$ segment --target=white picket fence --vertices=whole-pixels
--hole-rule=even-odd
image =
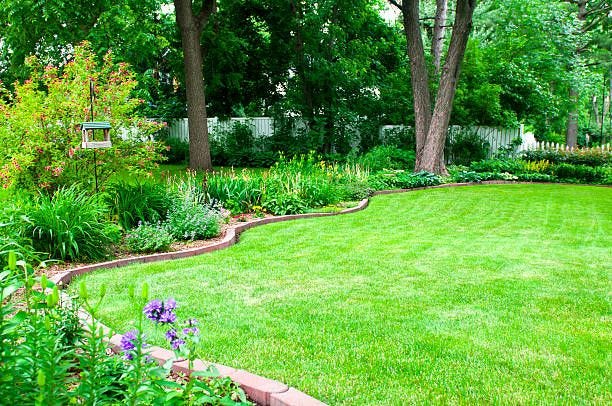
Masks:
[[[602,153],[605,152],[612,152],[612,144],[608,143],[600,146],[590,147],[571,147],[565,144],[556,143],[548,142],[540,142],[537,141],[530,143],[526,146],[525,150],[544,150],[567,151],[598,152]]]
[[[265,138],[274,135],[274,120],[268,117],[246,118],[231,118],[225,121],[215,117],[213,118],[208,118],[209,137],[213,139],[224,133],[233,129],[235,123],[249,126],[255,138]],[[189,138],[188,123],[188,119],[184,118],[173,121],[169,126],[169,136],[188,142]]]
[[[224,120],[216,118],[208,118],[209,138],[215,139],[225,132],[231,131],[235,123],[238,123],[249,126],[255,138],[266,138],[274,135],[274,119],[270,117],[242,118],[232,118]],[[501,147],[510,144],[514,139],[519,138],[524,142],[528,141],[524,138],[524,129],[522,125],[517,128],[499,128],[479,126],[469,127],[469,130],[477,132],[480,136],[488,141],[490,146],[489,156],[491,156]],[[188,141],[188,119],[184,118],[176,120],[169,125],[169,136],[180,139],[184,141]],[[398,125],[387,125],[379,127],[379,138],[383,140],[394,131],[406,129],[406,126]],[[449,136],[451,137],[463,128],[454,126],[449,129]],[[296,128],[303,127],[300,123],[299,118],[296,118]],[[519,149],[525,149],[523,146]],[[357,137],[360,135],[356,132]]]
[[[489,143],[489,149],[488,156],[490,157],[494,155],[497,150],[501,147],[507,146],[517,138],[521,140],[522,144],[518,149],[522,149],[526,142],[523,124],[516,128],[503,128],[480,126],[472,126],[465,128],[458,126],[450,126],[448,137],[451,139],[459,132],[465,130],[475,132],[483,139]],[[386,125],[381,127],[379,135],[381,139],[385,139],[391,132],[408,128],[409,127],[398,125]]]

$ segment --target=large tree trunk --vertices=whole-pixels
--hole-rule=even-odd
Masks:
[[[417,165],[419,164],[419,159],[422,154],[431,120],[431,97],[429,87],[429,77],[425,57],[424,49],[419,22],[419,0],[404,0],[401,6],[404,26],[404,31],[407,42],[407,51],[410,62],[411,82],[413,93],[413,102],[415,118],[415,133],[416,143]]]
[[[193,13],[191,0],[174,0],[177,24],[180,30],[184,57],[185,81],[188,112],[190,154],[189,152],[190,168],[196,170],[212,170],[212,165],[208,134],[207,117],[205,95],[205,86],[203,72],[203,59],[200,38],[203,29],[215,8],[215,0],[205,0],[201,11],[197,16]]]
[[[444,42],[446,25],[448,6],[448,0],[436,0],[436,14],[434,22],[434,27],[432,39],[431,52],[436,74],[440,72],[442,50]]]
[[[414,171],[427,171],[439,174],[447,174],[444,159],[444,148],[455,94],[461,66],[472,26],[472,17],[476,4],[476,0],[458,0],[457,4],[455,21],[448,53],[441,77],[433,113],[425,144],[421,156],[417,156],[417,164]]]

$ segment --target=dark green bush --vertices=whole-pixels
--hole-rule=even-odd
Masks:
[[[469,167],[471,171],[480,172],[494,172],[501,173],[506,172],[515,174],[523,172],[523,165],[520,160],[508,159],[488,159],[476,162],[472,162]]]
[[[164,186],[159,184],[146,182],[139,182],[131,183],[122,181],[112,184],[109,188],[105,197],[106,202],[110,209],[111,216],[116,219],[119,224],[123,229],[128,230],[135,227],[140,223],[154,223],[165,219],[172,200],[170,195]]]
[[[173,236],[170,234],[164,226],[158,223],[159,224],[142,224],[130,231],[130,233],[126,235],[125,240],[126,246],[131,252],[140,253],[149,253],[167,251],[174,240]]]
[[[442,179],[437,175],[424,171],[416,173],[398,170],[399,171],[386,171],[375,174],[370,177],[369,182],[370,186],[375,190],[396,189],[406,189],[438,185],[442,183]]]
[[[518,174],[517,176],[520,181],[533,182],[555,182],[558,180],[555,176],[547,174],[541,173],[521,173],[523,174]]]
[[[51,197],[42,194],[37,198],[34,206],[29,215],[31,222],[29,229],[35,249],[40,252],[45,253],[51,258],[66,260],[98,260],[104,258],[108,254],[111,244],[118,242],[120,236],[118,228],[107,219],[107,207],[98,195],[91,195],[75,186],[66,188],[60,188]]]
[[[415,153],[412,151],[405,150],[392,146],[377,146],[372,149],[357,159],[357,163],[368,169],[372,172],[395,169],[412,170],[415,164]]]
[[[166,148],[161,152],[166,159],[165,163],[172,164],[183,163],[187,161],[189,157],[189,143],[178,138],[174,137],[167,137],[163,139]]]
[[[447,137],[447,144],[445,148],[445,154],[447,161],[457,165],[468,165],[472,162],[480,161],[486,158],[488,154],[490,146],[489,142],[483,138],[475,131],[464,130],[462,131],[458,131]]]
[[[567,181],[574,181],[588,183],[596,183],[602,181],[604,177],[604,172],[601,168],[596,168],[584,165],[575,165],[562,163],[552,167],[552,174],[553,174],[560,179]]]

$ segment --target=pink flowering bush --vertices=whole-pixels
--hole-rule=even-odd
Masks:
[[[62,185],[71,184],[76,181],[88,184],[93,183],[93,151],[81,149],[81,138],[80,123],[91,120],[89,89],[91,79],[95,85],[94,121],[110,121],[112,148],[97,150],[98,172],[99,181],[104,182],[114,171],[127,171],[137,173],[149,173],[162,158],[162,144],[150,141],[151,135],[161,129],[162,125],[134,115],[134,111],[142,101],[130,96],[137,84],[134,74],[127,64],[114,62],[110,51],[104,58],[103,63],[99,64],[87,42],[76,47],[70,61],[60,67],[44,66],[33,56],[26,61],[31,71],[31,77],[23,83],[15,83],[12,92],[0,86],[0,184],[6,188],[15,185],[31,189],[54,190]]]

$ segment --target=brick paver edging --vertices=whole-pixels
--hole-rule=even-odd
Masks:
[[[271,217],[256,220],[240,224],[228,229],[222,240],[210,246],[187,249],[182,251],[154,254],[122,259],[78,267],[56,275],[50,279],[61,287],[67,286],[74,277],[100,269],[106,269],[125,266],[132,264],[153,262],[190,257],[226,248],[237,243],[240,233],[254,227],[279,222],[300,219],[331,216],[352,213],[365,209],[369,203],[369,199],[363,199],[355,207],[332,213],[312,213]],[[264,406],[320,406],[324,403],[282,383],[241,370],[219,364],[207,363],[201,360],[195,360],[193,371],[203,371],[210,365],[215,366],[222,377],[228,377],[241,386],[251,399]],[[524,182],[502,181],[486,181],[478,183],[457,183],[409,189],[386,190],[375,192],[372,196],[379,195],[401,193],[419,190],[465,186],[481,184],[515,184]],[[150,356],[161,365],[174,358],[174,352],[160,347],[150,347]],[[172,367],[173,371],[187,374],[191,372],[188,368],[187,361],[174,362]],[[113,335],[110,339],[110,345],[112,350],[118,354],[121,350],[121,335]],[[82,320],[86,320],[92,317],[81,310],[80,315]],[[109,327],[103,326],[106,331],[110,332]]]

